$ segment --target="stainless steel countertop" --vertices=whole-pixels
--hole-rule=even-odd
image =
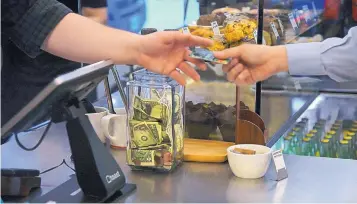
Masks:
[[[353,193],[357,183],[357,162],[350,160],[331,159],[294,156],[285,156],[289,175],[288,179],[277,183],[268,178],[272,178],[272,170],[264,179],[250,180],[245,180],[234,177],[227,163],[221,164],[195,163],[185,163],[172,173],[132,172],[125,163],[125,151],[112,150],[114,156],[122,168],[129,182],[137,183],[138,189],[127,197],[119,201],[124,202],[326,202],[357,202],[357,195]],[[32,152],[27,152],[20,149],[13,138],[1,148],[1,164],[3,168],[35,168],[42,171],[57,165],[64,159],[69,162],[70,150],[64,124],[53,125],[43,143],[39,148]],[[280,127],[297,109],[292,103],[294,96],[290,95],[270,94],[263,94],[263,106],[262,117],[268,120],[267,125],[277,123]],[[64,165],[54,170],[42,175],[42,193],[45,193],[66,181],[73,172]],[[21,136],[20,139],[25,145],[30,146],[37,142],[43,129]],[[286,105],[283,111],[278,112],[272,111],[280,102]],[[295,96],[302,101],[306,101],[307,97]],[[115,93],[113,99],[118,99]],[[103,105],[103,100],[98,102]]]

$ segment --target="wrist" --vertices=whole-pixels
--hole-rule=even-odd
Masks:
[[[274,49],[272,59],[275,59],[276,69],[276,73],[283,72],[287,72],[288,70],[288,60],[287,51],[285,46],[273,46],[275,47],[271,47]]]

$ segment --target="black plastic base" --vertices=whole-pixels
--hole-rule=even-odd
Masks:
[[[106,198],[100,198],[88,197],[84,195],[78,184],[76,176],[72,176],[71,179],[62,184],[46,194],[40,197],[34,198],[29,202],[36,203],[46,203],[51,201],[58,203],[88,203],[111,202],[116,202],[120,199],[126,196],[137,188],[135,184],[130,184],[126,183],[122,188],[111,196]]]

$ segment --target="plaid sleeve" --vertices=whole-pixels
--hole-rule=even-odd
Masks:
[[[11,28],[9,32],[9,36],[11,40],[14,43],[29,56],[34,58],[41,53],[41,47],[43,43],[49,34],[55,27],[68,13],[72,12],[70,9],[55,0],[36,0],[24,13],[15,23]]]

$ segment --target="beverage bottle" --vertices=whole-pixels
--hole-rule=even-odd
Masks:
[[[289,154],[290,152],[290,148],[292,144],[292,139],[293,139],[292,137],[288,135],[289,136],[284,137],[283,153],[285,154]]]
[[[304,137],[302,141],[302,155],[308,156],[312,156],[311,153],[311,138],[307,137]]]
[[[331,157],[331,150],[330,145],[331,147],[330,143],[331,144],[329,139],[324,138],[322,139],[321,140],[320,153],[321,157]]]
[[[350,146],[348,141],[346,140],[340,140],[340,142],[338,150],[338,158],[346,159],[350,159],[349,150],[350,150]]]
[[[350,136],[344,136],[344,140],[348,141],[349,148],[349,152],[347,153],[349,157],[349,158],[354,159],[355,159],[355,155],[352,147],[353,147],[352,139],[354,139]]]

